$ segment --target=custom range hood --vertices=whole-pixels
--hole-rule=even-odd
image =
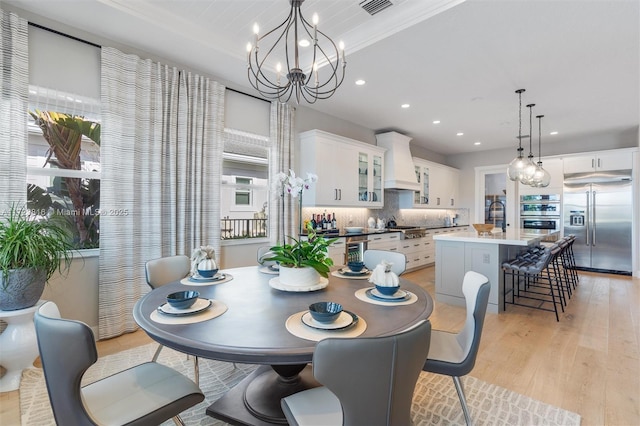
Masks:
[[[416,178],[414,165],[409,145],[411,138],[396,132],[387,132],[376,135],[377,143],[378,146],[386,148],[384,166],[384,173],[385,177],[384,184],[384,189],[394,189],[420,191],[420,186]]]

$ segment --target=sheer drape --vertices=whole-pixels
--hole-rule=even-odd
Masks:
[[[148,290],[143,273],[146,260],[180,253],[188,255],[199,245],[212,245],[220,252],[220,172],[224,110],[224,86],[205,78],[131,55],[124,54],[113,48],[102,48],[102,115],[101,154],[102,158],[99,314],[99,338],[112,337],[137,328],[131,314],[134,303]]]
[[[5,211],[12,202],[23,206],[26,201],[26,175],[28,84],[28,22],[15,14],[0,10],[0,69],[2,69],[0,108],[0,185],[0,212]]]
[[[287,104],[274,101],[271,105],[270,124],[272,151],[270,158],[269,181],[274,183],[275,177],[280,171],[289,174],[289,170],[295,168],[294,148],[295,140],[295,110]],[[269,234],[274,242],[282,243],[286,237],[297,236],[298,198],[282,197],[282,194],[272,190],[270,192],[269,217],[278,219],[269,221]]]

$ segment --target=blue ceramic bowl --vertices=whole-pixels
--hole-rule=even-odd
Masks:
[[[198,269],[197,271],[200,276],[206,278],[212,278],[215,276],[219,269],[206,270],[202,270]]]
[[[199,291],[182,291],[169,294],[166,299],[170,306],[176,309],[186,309],[190,307],[195,303],[199,296]]]
[[[347,265],[349,269],[353,272],[361,272],[364,267],[364,263],[362,262],[357,262],[350,261]]]
[[[382,294],[387,296],[391,296],[397,292],[399,288],[399,286],[393,286],[395,287],[388,286],[384,286],[376,285],[376,289]]]
[[[313,319],[319,322],[325,323],[329,323],[335,321],[343,310],[342,305],[338,303],[332,302],[317,302],[309,305],[309,311]]]

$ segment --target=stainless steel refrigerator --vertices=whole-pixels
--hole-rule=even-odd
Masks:
[[[632,274],[632,191],[631,170],[613,172],[565,175],[563,201],[564,235],[574,234],[576,238],[573,249],[577,266],[584,269],[625,274]]]

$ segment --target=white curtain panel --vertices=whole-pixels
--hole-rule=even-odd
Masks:
[[[23,206],[26,202],[26,169],[28,86],[28,22],[15,14],[0,10],[0,67],[2,71],[1,82],[0,113],[0,176],[0,213],[4,212],[14,203]]]
[[[295,141],[295,109],[287,104],[275,101],[271,103],[270,128],[272,145],[270,159],[269,182],[274,183],[276,175],[280,172],[288,174],[290,169],[295,169],[294,147]],[[282,197],[282,193],[270,190],[269,217],[278,219],[269,221],[269,233],[274,243],[281,243],[291,236],[297,237],[298,198],[287,196]]]
[[[102,51],[101,89],[102,93],[101,161],[102,167],[101,192],[101,220],[99,286],[99,338],[108,338],[137,329],[132,316],[132,309],[137,300],[150,289],[146,285],[144,266],[147,260],[177,254],[190,255],[194,247],[211,244],[220,253],[220,189],[224,110],[224,86],[199,76],[105,47]]]

